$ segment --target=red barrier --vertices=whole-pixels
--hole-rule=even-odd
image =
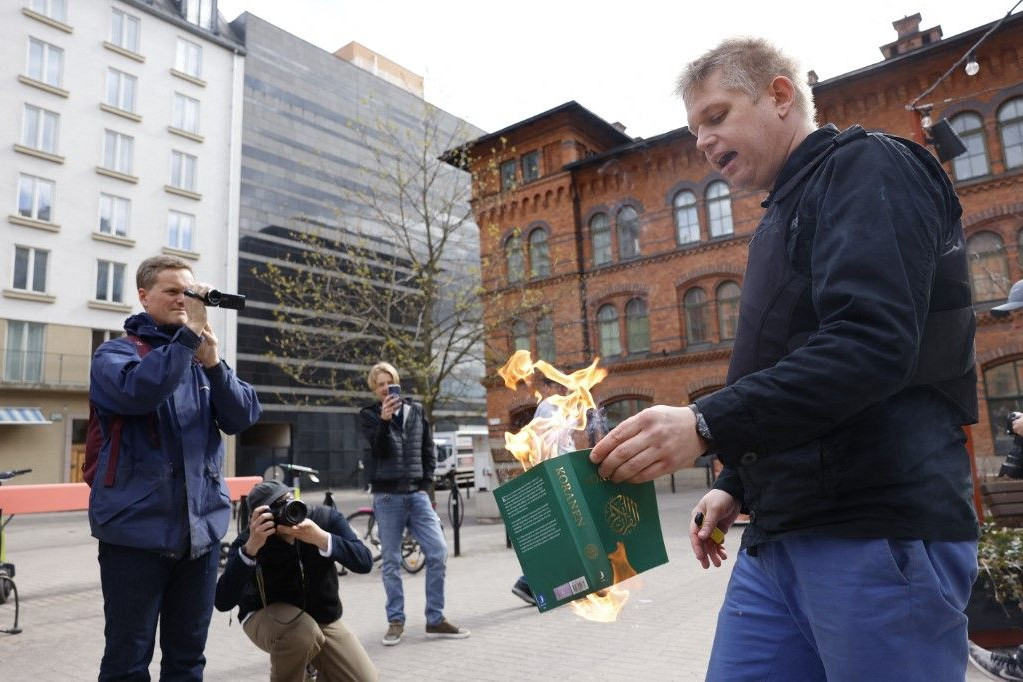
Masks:
[[[19,514],[84,510],[88,508],[89,494],[90,488],[84,483],[63,483],[57,484],[0,485],[0,509],[5,514]],[[258,476],[246,476],[244,477],[230,477],[226,479],[231,500],[236,501],[249,492],[254,485],[263,479]]]

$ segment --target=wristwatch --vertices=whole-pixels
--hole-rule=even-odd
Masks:
[[[696,430],[699,436],[706,441],[709,446],[713,443],[713,437],[705,418],[700,411],[698,407],[695,403],[693,403],[687,406],[692,410],[696,420]]]

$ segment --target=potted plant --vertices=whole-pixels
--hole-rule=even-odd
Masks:
[[[970,640],[986,648],[1017,646],[1023,643],[1023,528],[1009,527],[994,523],[986,523],[982,526],[978,549],[979,572],[966,611],[969,621]]]

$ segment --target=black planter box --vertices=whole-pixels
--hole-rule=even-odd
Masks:
[[[1003,605],[995,601],[989,579],[983,572],[974,584],[966,610],[969,621],[968,627],[970,640],[985,648],[1011,647],[1023,644],[1023,613],[1018,602],[1007,602]]]

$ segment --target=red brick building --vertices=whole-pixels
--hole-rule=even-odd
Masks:
[[[526,390],[508,391],[493,372],[516,348],[526,348],[563,369],[577,369],[598,356],[611,373],[593,392],[613,423],[651,404],[684,404],[723,385],[730,354],[749,239],[761,215],[763,194],[731,190],[695,149],[695,139],[685,127],[648,139],[633,139],[573,101],[473,141],[468,150],[476,186],[473,205],[480,230],[487,321],[494,327],[489,341],[487,410],[496,460],[501,461],[502,433],[527,421],[535,402]],[[995,23],[943,40],[940,27],[919,31],[919,14],[894,22],[899,37],[881,48],[884,61],[820,83],[810,74],[821,123],[853,124],[922,140],[921,116],[928,111],[933,122],[946,117],[965,143],[968,151],[945,164],[962,199],[979,327],[977,341],[981,422],[971,430],[978,456],[1006,452],[1001,432],[1006,412],[1023,406],[1023,312],[997,322],[985,311],[1004,299],[1012,282],[1023,277],[1023,17],[1011,15],[974,52],[979,72],[969,77],[960,64],[912,110],[906,107],[970,51]]]

